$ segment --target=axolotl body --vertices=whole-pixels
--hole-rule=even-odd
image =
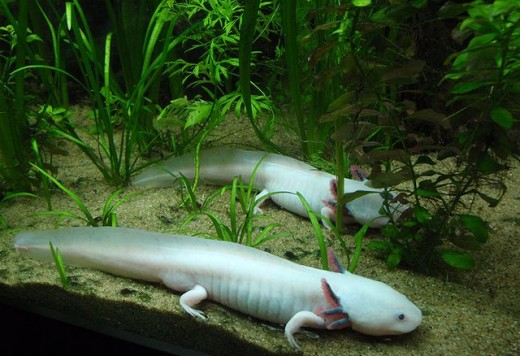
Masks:
[[[349,327],[367,335],[390,335],[407,333],[415,329],[421,323],[422,317],[421,311],[403,295],[384,283],[359,276],[342,270],[335,257],[331,254],[329,259],[336,272],[322,270],[300,265],[259,250],[230,242],[210,240],[186,236],[157,233],[127,228],[97,227],[81,227],[21,233],[15,238],[15,248],[22,253],[31,257],[44,260],[52,260],[49,248],[49,241],[60,250],[64,263],[92,268],[121,276],[154,282],[161,282],[171,289],[183,293],[180,298],[180,306],[194,317],[205,318],[204,314],[194,307],[203,300],[209,299],[246,314],[275,323],[285,324],[285,335],[292,346],[298,347],[293,335],[303,327],[334,330]]]
[[[270,199],[283,208],[306,218],[309,214],[296,194],[298,191],[306,200],[314,212],[319,213],[333,222],[335,221],[337,200],[336,185],[336,177],[303,162],[290,157],[266,152],[224,148],[216,148],[201,151],[199,157],[199,176],[203,181],[214,184],[228,184],[237,176],[241,177],[243,183],[248,185],[254,171],[254,185],[261,189],[255,200],[261,203],[263,198],[271,192]],[[395,221],[408,206],[392,200],[396,195],[387,191],[370,187],[367,179],[361,175],[355,175],[356,179],[344,179],[344,193],[360,192],[359,197],[347,202],[343,208],[344,221],[348,223],[356,222],[362,224],[369,223],[369,227],[381,227],[389,222],[391,215]],[[169,159],[154,166],[147,168],[133,179],[132,185],[144,187],[164,187],[172,185],[181,174],[192,181],[196,175],[195,155],[191,153]],[[385,205],[385,194],[388,198]]]

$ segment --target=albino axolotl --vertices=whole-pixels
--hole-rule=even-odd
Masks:
[[[330,220],[335,221],[337,200],[335,176],[317,169],[301,161],[285,156],[266,152],[224,148],[201,150],[199,158],[199,175],[202,181],[214,184],[229,184],[235,176],[240,176],[244,184],[249,184],[252,173],[258,165],[253,184],[263,190],[255,197],[260,206],[262,197],[269,193],[280,192],[269,197],[282,208],[304,217],[309,216],[299,197],[294,193],[299,192],[306,199],[313,211],[319,213]],[[406,205],[392,201],[386,203],[387,210],[385,214],[385,190],[368,187],[369,181],[355,174],[360,180],[345,179],[344,193],[371,192],[346,203],[344,210],[344,221],[348,223],[357,222],[361,224],[369,223],[371,227],[380,227],[389,223],[389,213],[396,219],[407,209]],[[149,187],[163,187],[172,185],[181,174],[192,181],[195,176],[195,168],[194,153],[171,158],[147,169],[133,179],[132,184],[136,186]],[[389,199],[393,200],[394,194],[388,193]]]
[[[161,282],[171,289],[181,292],[180,305],[190,315],[204,319],[205,315],[194,307],[204,299],[209,299],[246,314],[274,323],[285,324],[285,335],[292,346],[299,348],[293,335],[303,327],[334,330],[349,327],[362,333],[372,335],[393,335],[411,332],[421,323],[422,313],[409,299],[386,284],[344,271],[332,253],[329,259],[336,272],[326,271],[297,264],[260,250],[229,242],[210,240],[193,237],[150,232],[127,228],[99,227],[79,227],[62,229],[19,233],[15,240],[15,248],[22,253],[37,259],[52,260],[48,241],[59,249],[65,263],[97,269],[117,275],[153,282]]]

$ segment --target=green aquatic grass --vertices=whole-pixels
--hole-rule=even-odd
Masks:
[[[297,192],[297,195],[306,210],[316,236],[319,249],[320,253],[320,257],[322,269],[329,270],[328,260],[327,255],[327,247],[325,242],[325,238],[323,233],[321,225],[318,219],[321,217],[329,226],[333,226],[330,220],[326,219],[319,214],[313,211],[305,198],[301,193]]]
[[[245,193],[250,185],[239,184],[240,180],[236,177],[232,184],[218,190],[207,198],[203,204],[200,210],[189,215],[181,225],[181,229],[185,228],[193,220],[202,216],[208,217],[211,221],[215,229],[217,239],[227,241],[244,244],[248,246],[255,247],[274,238],[279,238],[289,235],[284,233],[274,233],[274,230],[281,226],[275,222],[262,227],[260,231],[255,233],[255,226],[257,221],[268,217],[255,214],[255,208],[264,200],[278,192],[268,194],[257,200],[248,200]],[[219,216],[210,210],[213,200],[228,190],[230,191],[230,198],[228,215],[229,219],[229,224],[224,222]],[[237,209],[237,200],[240,202],[238,206],[242,207],[246,206],[245,210],[241,210],[241,215]]]
[[[181,175],[175,179],[180,182],[184,189],[180,191],[183,196],[181,206],[186,208],[190,212],[195,212],[199,210],[199,206],[198,202],[195,188],[195,184],[192,184],[189,179],[184,176],[185,175],[179,174]],[[184,190],[187,193],[184,197]]]
[[[273,147],[272,142],[265,136],[255,120],[251,102],[251,68],[252,44],[255,37],[257,18],[260,4],[260,0],[251,0],[244,3],[244,12],[243,12],[240,30],[239,55],[240,86],[245,108],[256,135],[262,142],[268,146]]]
[[[52,210],[52,204],[50,184],[50,180],[47,175],[40,173],[40,179],[38,179],[40,185],[40,189],[47,204],[48,210]],[[42,156],[37,142],[35,138],[32,138],[31,141],[35,161],[35,165],[39,167],[46,167]]]
[[[88,19],[78,1],[66,2],[65,12],[56,29],[51,21],[46,18],[48,26],[52,34],[60,33],[60,39],[52,35],[55,57],[62,53],[63,42],[67,44],[79,66],[81,78],[75,78],[62,69],[61,62],[56,57],[56,67],[46,66],[31,66],[26,68],[52,71],[59,75],[81,83],[93,106],[95,136],[97,140],[97,147],[92,147],[83,140],[72,123],[68,119],[51,121],[53,134],[70,140],[76,144],[97,167],[109,183],[120,186],[126,184],[135,170],[139,152],[146,152],[157,136],[152,124],[153,116],[159,113],[160,109],[157,104],[161,79],[171,52],[183,39],[182,34],[173,37],[173,31],[177,18],[169,9],[168,1],[154,1],[155,7],[144,1],[138,3],[139,8],[153,8],[148,16],[135,16],[127,18],[116,15],[116,10],[110,1],[106,2],[109,16],[114,26],[114,33],[110,32],[104,37],[102,49],[91,30]],[[123,72],[123,82],[120,83],[113,70],[115,58],[119,58]],[[120,9],[124,14],[132,13],[130,4],[123,2]],[[135,36],[135,29],[143,30]],[[117,49],[118,57],[114,57],[114,49]]]
[[[347,270],[350,272],[354,272],[362,255],[363,241],[365,235],[371,222],[368,222],[363,225],[354,236],[355,247],[353,253],[347,245],[342,235],[341,230],[327,218],[321,214],[313,211],[303,195],[298,192],[296,193],[306,210],[314,231],[320,253],[320,258],[322,269],[329,270],[327,248],[327,246],[323,230],[325,228],[320,221],[325,223],[329,227],[331,232],[345,254],[347,258]]]
[[[297,36],[298,32],[296,14],[297,3],[296,0],[286,0],[280,2],[280,12],[282,28],[282,32],[285,46],[285,62],[287,70],[287,77],[292,107],[295,112],[298,125],[298,132],[300,140],[301,148],[304,158],[308,159],[310,155],[308,143],[306,121],[304,113],[301,87],[301,76],[298,39]]]
[[[347,270],[352,273],[354,273],[356,269],[360,259],[362,253],[363,243],[364,238],[368,230],[371,220],[362,226],[356,233],[354,236],[355,248],[349,261]]]
[[[266,194],[259,199],[254,194],[257,190],[253,184],[256,173],[265,156],[256,165],[250,177],[249,184],[243,185],[240,177],[235,177],[231,184],[225,186],[208,196],[200,206],[197,202],[195,191],[189,180],[182,176],[180,178],[188,193],[189,208],[193,210],[180,226],[183,230],[187,225],[200,216],[205,216],[209,218],[215,229],[217,239],[239,243],[254,247],[272,239],[286,236],[287,234],[274,232],[280,225],[275,223],[269,224],[261,229],[261,231],[255,233],[255,221],[267,218],[254,213],[258,206],[263,201],[280,192],[274,192]],[[228,215],[229,219],[229,224],[225,223],[218,215],[211,211],[211,207],[215,200],[227,192],[230,194]]]
[[[52,10],[52,14],[48,14],[42,5],[42,1],[35,1],[37,7],[34,11],[39,10],[40,17],[35,12],[31,18],[31,24],[35,33],[48,33],[52,44],[51,49],[46,48],[45,43],[40,44],[38,50],[38,54],[47,65],[42,65],[42,70],[38,71],[44,80],[43,82],[50,95],[50,104],[66,108],[69,107],[69,91],[67,79],[69,75],[66,70],[67,63],[65,53],[65,45],[62,40],[62,33],[65,29],[65,23],[58,18],[53,2],[46,0],[45,5]],[[53,20],[57,22],[57,28],[54,27]]]
[[[117,226],[117,216],[114,211],[122,204],[140,193],[130,194],[117,199],[118,195],[120,195],[124,188],[118,189],[111,194],[103,206],[101,214],[99,217],[94,217],[86,205],[76,193],[70,189],[66,187],[58,180],[46,171],[34,164],[30,163],[33,169],[45,177],[62,191],[69,196],[83,215],[78,214],[69,210],[57,211],[52,210],[45,212],[37,213],[40,215],[44,215],[57,216],[61,218],[70,218],[83,221],[89,226]]]
[[[233,182],[230,186],[222,188],[222,193],[227,189],[231,191],[230,198],[230,208],[229,215],[231,223],[231,230],[232,236],[236,236],[236,242],[255,247],[262,243],[274,238],[278,238],[288,235],[281,233],[272,233],[274,229],[280,227],[280,224],[272,223],[262,228],[261,232],[256,237],[253,233],[255,220],[268,218],[257,214],[257,208],[264,200],[269,199],[274,195],[283,192],[273,192],[263,195],[259,200],[253,193],[255,189],[252,184],[254,178],[251,178],[251,182],[247,185],[242,185],[240,178],[234,178]],[[245,219],[239,224],[238,215],[236,207],[236,200],[241,208],[241,213],[245,215]]]
[[[51,254],[55,263],[63,288],[67,288],[69,287],[69,283],[65,269],[61,254],[58,248],[54,248],[54,247],[51,241],[49,241],[49,245]]]
[[[84,203],[78,196],[78,195],[71,190],[66,187],[59,181],[43,169],[34,164],[30,163],[33,169],[45,177],[71,198],[75,203],[79,210],[83,213],[83,217],[74,213],[67,211],[50,211],[44,214],[53,215],[58,215],[64,217],[70,217],[83,220],[90,226],[97,226],[98,223]]]
[[[94,107],[94,116],[101,150],[109,162],[107,166],[102,157],[95,157],[94,161],[106,179],[112,183],[119,184],[125,177],[124,169],[121,154],[127,145],[133,146],[133,142],[116,142],[114,131],[112,112],[112,94],[115,89],[114,85],[111,86],[110,71],[111,33],[105,37],[105,55],[97,48],[96,39],[92,33],[86,17],[78,1],[66,3],[66,12],[67,34],[73,46],[73,52],[80,67],[89,95]],[[94,150],[83,143],[80,147],[92,160]],[[65,127],[70,135],[75,135],[76,141],[80,140],[72,126],[69,125]]]
[[[30,151],[24,143],[28,126],[26,103],[26,95],[24,83],[25,75],[20,72],[12,74],[13,71],[25,65],[30,53],[28,47],[31,40],[28,31],[28,20],[30,5],[29,0],[20,0],[18,4],[18,11],[16,19],[10,9],[7,2],[0,2],[1,11],[6,17],[10,25],[0,28],[0,39],[1,43],[0,58],[0,175],[10,188],[19,191],[30,190],[31,183],[27,176],[28,167],[27,162],[30,158]]]

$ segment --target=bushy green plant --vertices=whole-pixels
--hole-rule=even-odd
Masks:
[[[243,86],[243,72],[244,63],[249,64],[250,56],[260,54],[251,50],[247,51],[242,50],[245,41],[252,42],[261,38],[265,41],[270,41],[269,36],[278,29],[272,2],[262,2],[260,12],[255,12],[255,22],[251,24],[248,36],[243,33],[243,28],[247,20],[249,2],[245,3],[245,8],[237,0],[203,1],[179,2],[174,5],[175,11],[181,13],[186,25],[193,30],[183,38],[182,47],[185,55],[179,56],[170,62],[168,71],[172,77],[180,78],[187,92],[196,93],[189,100],[201,98],[214,103],[217,110],[210,126],[215,126],[232,108],[240,116],[244,110],[248,112],[255,132],[259,139],[267,145],[271,145],[269,139],[272,134],[273,123],[272,104],[265,86],[263,90],[253,83],[258,92],[244,98],[239,89],[239,64],[240,66],[240,86]],[[267,59],[264,55],[264,61],[257,63],[257,72],[274,72],[273,64],[278,58]],[[260,125],[256,114],[261,111],[267,112],[267,123]],[[247,85],[251,86],[251,72],[248,72]],[[254,80],[262,77],[258,73]]]
[[[347,4],[315,11],[315,24],[310,34],[304,37],[307,45],[315,46],[309,56],[309,68],[316,70],[314,86],[327,106],[318,120],[334,130],[332,137],[336,142],[336,152],[345,151],[347,155],[337,154],[336,161],[338,168],[353,161],[372,165],[371,184],[376,187],[390,187],[409,180],[412,187],[395,198],[409,203],[410,209],[397,225],[391,224],[382,230],[385,240],[370,242],[367,247],[383,251],[391,267],[404,263],[423,271],[431,271],[440,261],[457,268],[470,268],[474,263],[470,251],[481,247],[488,237],[488,227],[484,220],[471,213],[473,198],[480,197],[492,207],[498,203],[505,189],[498,173],[506,167],[504,160],[518,153],[507,131],[517,123],[517,105],[514,100],[518,81],[517,68],[518,4],[499,1],[492,5],[481,2],[456,7],[462,19],[460,27],[469,36],[474,36],[467,48],[455,54],[452,70],[443,81],[458,81],[451,89],[452,99],[448,108],[426,106],[419,98],[417,88],[423,87],[436,94],[434,86],[428,87],[424,77],[433,73],[428,60],[416,52],[417,36],[413,28],[423,26],[420,20],[423,12],[432,11],[426,2],[398,2],[368,1],[363,7]],[[458,165],[444,160],[458,156]],[[451,50],[446,46],[445,54]]]
[[[490,165],[484,168],[490,173],[501,168],[492,155],[499,159],[506,159],[513,153],[517,153],[517,147],[508,136],[509,130],[518,125],[518,114],[520,107],[517,99],[520,92],[520,4],[516,2],[498,0],[490,4],[482,1],[475,1],[466,5],[446,6],[440,14],[444,16],[453,16],[454,12],[467,11],[467,17],[460,22],[457,28],[456,40],[467,42],[467,46],[462,50],[453,54],[449,59],[451,63],[451,71],[443,78],[455,84],[450,89],[452,96],[450,105],[461,110],[454,121],[455,127],[460,129],[457,139],[460,145],[469,149],[469,155],[476,158],[481,164]]]
[[[507,1],[495,1],[492,5],[478,0],[465,5],[447,4],[440,12],[441,16],[460,15],[461,19],[456,34],[467,41],[466,47],[450,57],[451,69],[444,79],[455,83],[449,90],[452,95],[448,107],[454,111],[449,120],[449,127],[453,135],[453,141],[438,150],[436,162],[427,156],[418,156],[412,166],[415,204],[412,215],[399,227],[394,226],[386,228],[385,235],[390,239],[385,243],[372,246],[389,251],[388,262],[393,266],[403,261],[428,271],[439,259],[454,267],[464,269],[470,268],[475,264],[470,251],[481,248],[489,236],[489,227],[481,217],[471,214],[472,200],[479,197],[492,208],[498,204],[506,189],[499,173],[507,168],[507,159],[519,156],[518,148],[510,136],[510,129],[518,125],[518,103],[516,99],[518,94],[520,67],[518,48],[520,44],[520,4]],[[437,163],[455,155],[461,165],[447,170],[436,169]],[[448,120],[441,117],[433,118],[431,114],[428,118],[439,122]],[[426,165],[427,169],[418,172],[414,169],[419,165]]]

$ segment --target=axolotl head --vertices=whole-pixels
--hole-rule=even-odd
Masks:
[[[349,325],[352,329],[365,334],[375,336],[404,334],[415,330],[422,321],[422,311],[405,296],[389,286],[380,282],[345,272],[336,274],[337,278],[332,278],[329,283],[326,279],[322,279],[322,289],[330,309],[323,312],[327,329],[339,329]]]

